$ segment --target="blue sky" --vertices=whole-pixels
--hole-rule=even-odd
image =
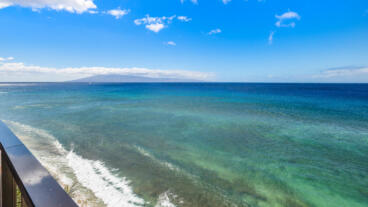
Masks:
[[[0,81],[60,81],[100,74],[114,73],[140,75],[155,77],[174,77],[218,81],[285,82],[368,82],[368,1],[364,0],[297,0],[247,0],[159,0],[112,0],[0,0]]]

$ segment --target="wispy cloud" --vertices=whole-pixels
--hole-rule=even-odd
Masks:
[[[223,0],[221,1],[225,4],[227,4],[233,0]],[[194,4],[198,4],[198,0],[189,0]],[[181,3],[183,3],[187,0],[180,0]],[[264,1],[266,0],[258,0],[259,2]],[[244,0],[247,1],[249,0]]]
[[[1,0],[0,5],[0,9],[7,7],[14,6],[19,6],[23,7],[30,8],[35,11],[46,8],[59,11],[64,10],[73,13],[82,13],[90,11],[97,8],[98,7],[94,4],[93,0]]]
[[[145,25],[145,26],[147,29],[157,33],[163,29],[164,27],[165,29],[165,25],[170,24],[172,21],[176,16],[175,15],[168,17],[165,16],[161,17],[151,17],[148,15],[146,15],[146,17],[139,19],[134,20],[134,23],[137,25]]]
[[[267,75],[255,76],[249,76],[247,81],[256,82],[286,82],[297,83],[295,82],[304,83],[309,83],[307,82],[314,83],[368,83],[368,66],[346,66],[342,67],[338,67],[325,69],[321,71],[313,71],[311,67],[311,71],[306,71],[302,73],[294,73],[291,71],[285,74],[280,74],[276,72],[272,74],[272,70],[271,73]]]
[[[106,12],[108,14],[113,16],[117,19],[119,19],[124,16],[128,14],[129,12],[130,11],[125,9],[123,10],[122,10],[119,8],[111,10],[110,10]]]
[[[289,11],[279,15],[275,15],[275,17],[277,20],[275,24],[276,27],[290,27],[294,28],[296,24],[295,21],[295,20],[299,20],[301,19],[300,15],[297,12]],[[273,42],[273,37],[275,33],[275,31],[272,31],[269,35],[268,39],[268,43],[271,45]]]
[[[291,11],[287,11],[289,12],[286,12],[281,15],[275,15],[275,17],[279,20],[274,24],[278,27],[295,27],[296,23],[292,20],[300,20],[301,17],[300,16],[298,13]]]
[[[222,30],[218,28],[219,29],[214,29],[209,32],[208,31],[208,35],[212,35],[217,34],[222,32]]]
[[[322,71],[321,74],[317,75],[317,77],[331,78],[334,77],[340,77],[359,76],[367,76],[367,78],[368,78],[368,67],[360,66],[347,66],[343,67],[332,68]]]
[[[172,46],[176,46],[176,43],[173,41],[169,41],[164,43],[167,45]]]
[[[232,1],[230,0],[222,0],[223,3],[226,4]]]
[[[190,2],[192,2],[194,4],[198,4],[198,0],[190,0]],[[183,4],[185,1],[186,0],[181,0],[179,1]]]
[[[61,68],[45,67],[32,65],[28,65],[21,62],[0,62],[0,81],[7,81],[6,77],[10,77],[17,78],[16,80],[23,81],[23,80],[32,81],[63,81],[86,77],[94,75],[121,74],[119,75],[132,75],[148,77],[166,78],[192,79],[197,80],[208,80],[215,76],[211,73],[207,73],[195,71],[181,70],[168,70],[154,69],[134,67],[130,68],[118,67],[71,67]],[[22,78],[23,77],[28,77],[26,78]]]
[[[268,38],[268,43],[271,45],[273,42],[273,37],[275,33],[274,31],[271,31]]]
[[[134,20],[134,23],[139,26],[140,25],[145,25],[146,29],[150,30],[157,33],[166,27],[173,22],[174,19],[176,19],[182,22],[188,22],[192,20],[192,19],[186,16],[180,16],[176,17],[176,15],[171,16],[167,17],[166,16],[160,17],[152,17],[148,15],[146,15],[146,17],[139,19]]]
[[[185,22],[189,22],[193,19],[186,17],[188,16],[179,16],[176,18],[180,21]]]

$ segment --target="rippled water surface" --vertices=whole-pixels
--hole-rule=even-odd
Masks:
[[[0,84],[0,117],[26,144],[45,166],[70,193],[78,203],[93,206],[212,207],[222,206],[283,207],[368,207],[368,84],[243,84],[231,83],[110,84]]]

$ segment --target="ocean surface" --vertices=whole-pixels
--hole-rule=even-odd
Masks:
[[[368,207],[368,84],[250,84],[236,83],[102,84],[54,83],[0,83],[0,117],[29,148],[40,161],[81,206],[134,207],[138,206],[157,207],[353,207]]]

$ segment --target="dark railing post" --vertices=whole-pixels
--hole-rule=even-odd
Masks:
[[[16,184],[14,180],[9,167],[5,161],[4,160],[4,156],[1,156],[1,171],[2,195],[2,206],[5,207],[15,207],[16,205]]]

